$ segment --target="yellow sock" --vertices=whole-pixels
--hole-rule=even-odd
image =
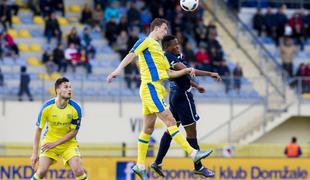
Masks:
[[[78,177],[76,177],[76,180],[87,180],[87,176],[85,172],[84,174]]]
[[[31,180],[44,180],[40,178],[39,178],[36,173],[35,173]]]
[[[144,165],[145,163],[148,147],[149,142],[151,135],[147,134],[143,132],[141,132],[138,140],[138,151],[137,164]]]
[[[190,145],[183,135],[179,132],[179,128],[176,126],[172,126],[168,127],[168,130],[173,140],[183,148],[188,154],[192,154],[193,150],[194,150]]]

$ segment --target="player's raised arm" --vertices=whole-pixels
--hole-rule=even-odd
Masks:
[[[221,81],[221,78],[219,74],[215,72],[204,71],[202,70],[195,69],[195,75],[198,76],[208,76],[214,78],[214,79],[219,81],[220,79]]]
[[[195,72],[195,76],[208,76],[213,78],[217,80],[221,80],[221,78],[219,74],[218,73],[206,71],[196,69],[194,70]],[[181,70],[187,68],[183,63],[179,62],[177,64],[176,62],[173,66],[175,70]]]
[[[132,52],[130,52],[121,62],[118,66],[113,72],[108,75],[107,79],[108,83],[111,83],[113,78],[114,78],[120,74],[122,69],[124,68],[133,61],[136,55]]]

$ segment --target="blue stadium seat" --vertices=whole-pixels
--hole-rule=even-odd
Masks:
[[[89,62],[93,67],[97,67],[101,65],[97,60],[93,59],[92,58]]]
[[[114,52],[111,47],[110,48],[107,44],[106,46],[104,46],[101,48],[102,52],[107,53],[113,53]]]
[[[77,87],[74,89],[74,94],[78,96],[82,95],[82,91],[81,88]]]
[[[97,92],[99,96],[108,96],[109,94],[109,92],[107,90],[103,89],[104,90],[100,90]]]
[[[41,87],[39,87],[31,89],[31,93],[36,95],[39,96],[48,94],[48,90],[45,89]]]
[[[22,22],[25,24],[33,24],[32,17],[25,16],[21,16],[23,17],[20,17]]]
[[[109,89],[108,92],[108,94],[114,96],[118,96],[120,94],[119,89]]]
[[[130,96],[134,95],[132,91],[133,90],[127,89],[122,89],[121,94],[123,96]]]
[[[231,72],[233,72],[233,71],[236,66],[237,65],[231,62],[228,62],[228,67]]]
[[[19,90],[19,88],[17,87],[9,87],[9,92],[8,93],[12,95],[17,95]]]
[[[30,73],[30,77],[32,81],[39,80],[38,74],[36,73]]]
[[[85,88],[83,94],[86,96],[96,96],[98,94],[96,90],[95,89],[91,89],[87,88],[86,90]]]
[[[15,65],[15,61],[11,58],[3,58],[3,64],[6,65],[12,65],[10,66]]]
[[[9,89],[5,87],[0,87],[0,93],[1,95],[5,95],[9,93]]]
[[[92,32],[89,34],[92,39],[101,39],[102,37],[101,33],[99,32]]]
[[[35,29],[30,31],[31,36],[36,38],[37,37],[42,37],[43,35],[41,31],[42,30]],[[45,46],[44,44],[43,46]]]
[[[259,39],[262,43],[267,44],[274,44],[274,40],[273,42],[272,38],[268,37],[262,37]]]
[[[22,66],[26,66],[27,64],[27,62],[23,59],[17,59],[16,62],[17,65]]]

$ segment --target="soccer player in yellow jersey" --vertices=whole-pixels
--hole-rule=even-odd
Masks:
[[[71,100],[72,90],[71,85],[68,79],[63,77],[58,79],[55,83],[56,98],[50,100],[45,103],[41,109],[36,124],[35,136],[34,140],[33,151],[31,159],[32,166],[35,167],[36,163],[39,162],[38,168],[31,180],[42,180],[46,175],[50,166],[58,161],[58,157],[62,157],[64,164],[70,166],[77,180],[87,180],[87,176],[83,168],[77,141],[76,136],[80,127],[81,119],[81,108],[75,101]],[[47,123],[47,128],[40,146],[41,131]]]
[[[171,136],[192,158],[195,163],[208,156],[212,153],[212,149],[206,152],[197,150],[192,148],[181,133],[176,125],[176,121],[166,104],[164,102],[164,98],[166,94],[166,90],[162,84],[163,80],[170,78],[176,78],[188,74],[194,77],[195,73],[194,68],[186,68],[179,71],[175,71],[171,70],[168,60],[166,58],[159,42],[167,34],[168,28],[168,23],[165,19],[157,18],[151,22],[151,32],[148,37],[138,40],[128,54],[114,71],[106,78],[109,83],[113,81],[111,80],[119,75],[122,69],[134,60],[135,56],[139,57],[138,62],[141,76],[140,97],[142,102],[144,118],[143,126],[143,130],[140,134],[138,141],[138,151],[137,164],[133,167],[133,171],[143,180],[147,180],[148,179],[145,167],[145,162],[148,145],[152,132],[153,132],[156,119],[158,117],[165,123]]]

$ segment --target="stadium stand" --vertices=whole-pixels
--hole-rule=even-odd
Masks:
[[[13,37],[21,54],[17,57],[10,56],[10,53],[5,53],[4,59],[0,63],[4,74],[8,95],[13,96],[19,77],[15,75],[18,71],[17,66],[24,65],[29,66],[28,70],[32,78],[31,87],[32,91],[42,93],[45,97],[50,95],[47,87],[42,87],[42,80],[48,81],[54,79],[49,75],[61,73],[75,80],[81,79],[85,81],[83,89],[85,96],[112,96],[117,94],[119,87],[104,87],[100,86],[106,75],[117,63],[123,55],[122,53],[127,52],[136,40],[147,35],[148,30],[148,26],[152,17],[160,16],[164,16],[173,23],[171,25],[172,33],[177,35],[182,42],[183,48],[190,45],[193,46],[194,59],[191,59],[193,66],[200,69],[218,71],[225,79],[224,83],[218,83],[206,78],[200,78],[199,81],[207,87],[209,93],[201,94],[197,93],[200,97],[215,98],[239,97],[245,100],[258,99],[262,97],[253,89],[250,81],[244,77],[241,77],[241,87],[240,91],[234,89],[234,81],[239,82],[232,75],[236,64],[231,62],[223,50],[218,40],[219,36],[216,29],[216,25],[211,22],[206,26],[203,22],[203,8],[196,15],[184,14],[178,5],[173,2],[163,1],[162,5],[158,7],[159,3],[148,3],[141,1],[137,4],[129,2],[117,1],[110,3],[94,5],[97,9],[102,8],[104,13],[102,18],[94,10],[85,6],[83,1],[77,1],[71,4],[66,1],[65,16],[61,13],[54,12],[55,8],[50,8],[55,20],[48,20],[49,14],[43,14],[39,15],[30,11],[26,4],[21,4],[21,8],[17,16],[13,16],[13,28],[8,29],[7,33]],[[63,52],[72,42],[77,45],[77,54],[69,60],[52,58],[53,52],[60,41],[63,45]],[[116,45],[121,30],[125,30],[129,36],[127,43],[128,44],[120,55]],[[122,86],[128,86],[128,81],[137,81],[129,77],[131,73],[136,71],[134,65],[125,71],[125,82]],[[121,94],[124,96],[137,96],[138,92],[137,88],[125,89]],[[199,46],[203,46],[205,50],[203,54],[199,53]],[[84,17],[92,17],[91,22],[86,22]],[[200,28],[194,28],[193,24],[184,22],[194,22]],[[79,54],[83,48],[86,52],[86,56]],[[48,8],[48,4],[42,4],[41,8]],[[111,18],[116,11],[119,17]],[[71,30],[76,31],[74,35],[69,35]],[[77,88],[77,93],[82,92],[82,88]],[[63,66],[69,71],[61,71]],[[137,37],[132,37],[133,34],[137,34]],[[59,38],[57,42],[53,37]],[[85,36],[82,31],[87,31]],[[93,13],[86,13],[91,10]],[[153,10],[158,8],[158,12]],[[58,66],[58,68],[53,68],[53,66]],[[51,82],[46,82],[46,85]]]
[[[270,52],[281,66],[288,74],[288,81],[292,87],[296,87],[296,91],[303,93],[306,98],[309,91],[309,84],[307,79],[310,75],[310,68],[308,59],[310,50],[309,47],[310,43],[309,36],[309,14],[307,14],[305,10],[299,9],[287,9],[287,7],[295,7],[291,4],[284,4],[282,5],[278,4],[275,9],[265,5],[265,9],[259,9],[245,7],[241,9],[239,16],[244,23],[254,32],[256,33],[260,41]],[[271,19],[272,21],[267,21],[267,19]]]

